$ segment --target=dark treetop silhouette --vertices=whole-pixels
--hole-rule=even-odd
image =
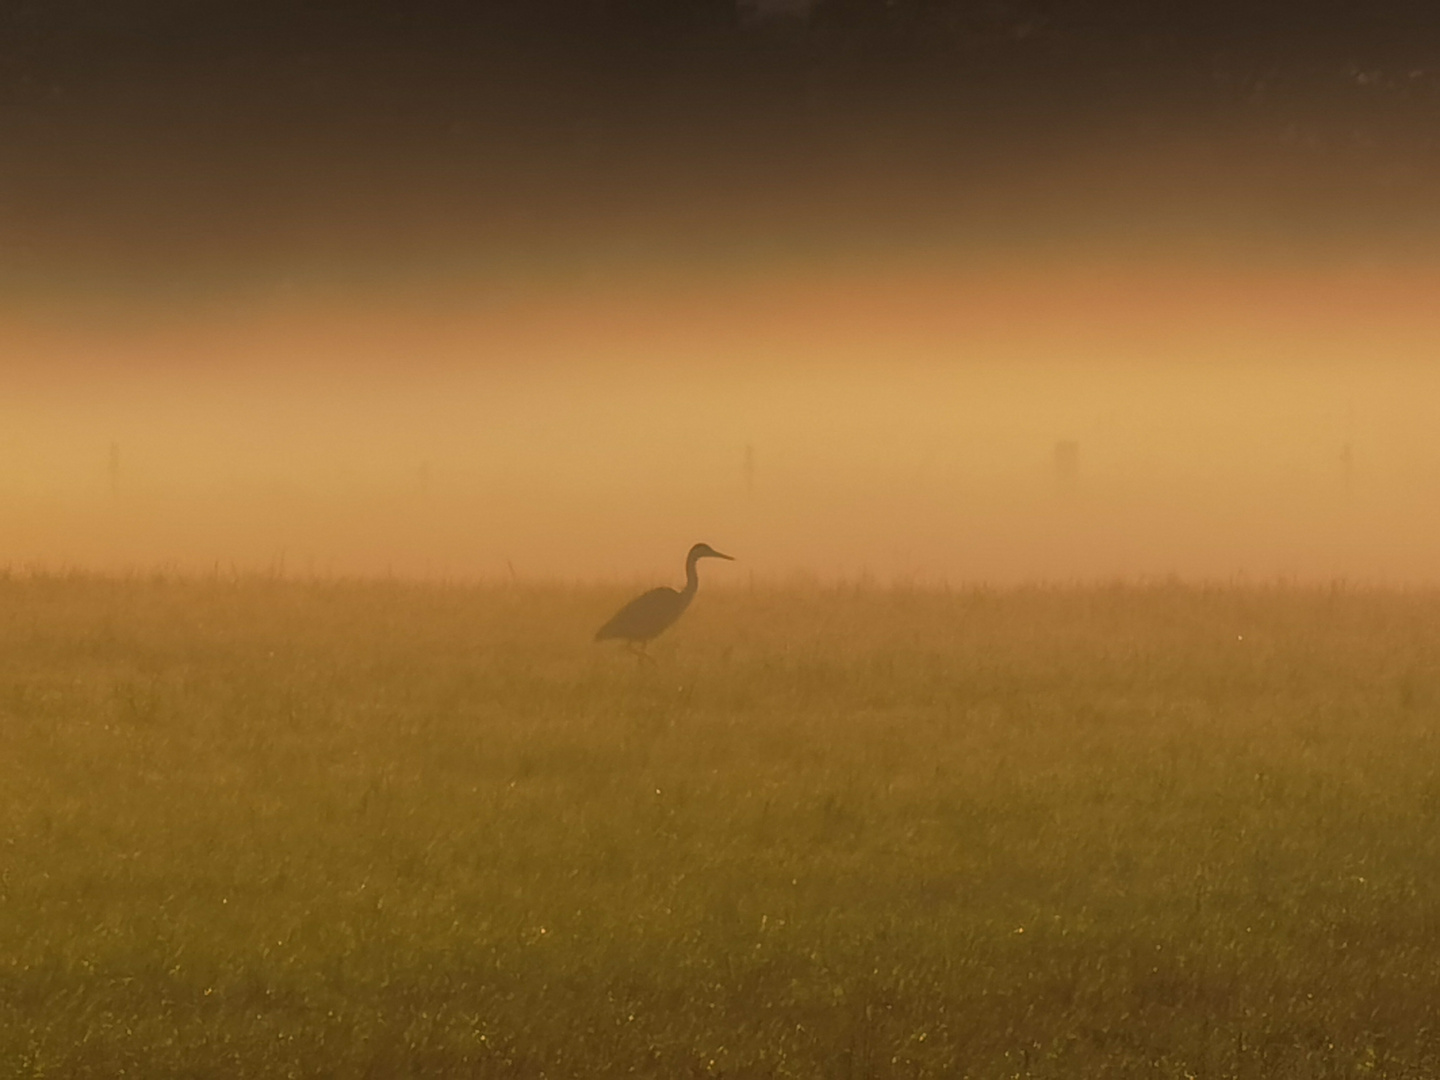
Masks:
[[[595,642],[614,639],[627,641],[632,649],[638,645],[642,652],[645,644],[673,624],[687,608],[694,596],[698,586],[697,563],[700,558],[711,557],[734,561],[732,557],[716,551],[707,544],[699,543],[690,548],[686,561],[686,585],[680,592],[664,586],[647,591],[627,604],[596,632]]]

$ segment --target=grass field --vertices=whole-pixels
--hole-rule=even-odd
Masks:
[[[1107,588],[934,593],[874,589],[706,590],[648,666],[588,641],[627,590],[53,578],[0,580],[0,1076],[1303,1077],[1440,1077],[1440,595],[1292,589]]]

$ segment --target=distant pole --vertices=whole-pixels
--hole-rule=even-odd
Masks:
[[[112,441],[109,446],[108,457],[108,478],[112,499],[118,499],[119,472],[120,468],[120,451],[118,442]]]
[[[1355,410],[1352,396],[1352,402],[1347,408],[1343,443],[1340,454],[1341,476],[1343,491],[1347,497],[1351,493],[1353,484],[1353,467],[1354,461],[1353,444],[1355,421]]]
[[[1053,452],[1054,471],[1057,489],[1063,493],[1073,492],[1079,485],[1079,445],[1077,441],[1067,439],[1056,442]]]

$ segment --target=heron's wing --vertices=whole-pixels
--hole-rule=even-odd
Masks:
[[[679,614],[683,607],[679,593],[668,587],[663,586],[648,591],[626,604],[603,626],[596,632],[595,641],[611,639],[647,640],[664,630]]]

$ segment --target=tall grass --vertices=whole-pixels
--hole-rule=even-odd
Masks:
[[[1394,593],[1165,587],[934,593],[870,589],[706,590],[648,665],[589,644],[589,634],[626,596],[614,590],[35,578],[0,581],[0,1076],[1305,1077],[1440,1076],[1440,597]]]

